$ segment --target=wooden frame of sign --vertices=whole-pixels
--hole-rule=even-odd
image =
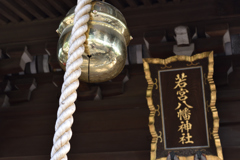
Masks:
[[[196,153],[200,151],[208,160],[223,160],[222,149],[220,139],[218,134],[219,124],[219,119],[216,107],[216,88],[213,80],[214,64],[213,52],[206,52],[190,56],[173,56],[166,59],[152,58],[145,58],[143,62],[145,77],[148,83],[146,97],[150,112],[149,119],[149,128],[152,136],[151,149],[151,160],[165,160],[170,152],[174,152],[180,160],[193,160]]]

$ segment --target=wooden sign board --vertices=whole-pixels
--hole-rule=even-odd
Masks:
[[[147,58],[143,60],[145,75],[148,85],[146,97],[150,111],[149,120],[149,128],[152,136],[151,151],[151,160],[165,160],[170,152],[174,152],[180,160],[194,160],[194,155],[199,151],[206,156],[207,159],[216,160],[223,159],[221,143],[218,135],[219,123],[218,113],[215,105],[216,101],[216,88],[213,79],[213,67],[214,63],[213,52],[205,52],[191,56],[175,56],[165,59],[151,58]]]

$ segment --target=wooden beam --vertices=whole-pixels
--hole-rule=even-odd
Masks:
[[[70,152],[74,154],[78,153],[101,152],[107,152],[130,151],[135,151],[150,150],[151,138],[150,133],[146,123],[146,129],[138,130],[109,131],[97,133],[98,132],[86,133],[75,133],[73,129],[74,136],[72,137],[71,144],[72,148]],[[1,138],[1,147],[0,145],[1,153],[1,157],[26,156],[42,155],[48,154],[51,149],[52,143],[52,135],[54,132],[48,135],[30,136],[22,137],[13,138],[15,137],[7,138]],[[52,132],[55,127],[49,126],[43,129],[48,129],[51,127]],[[32,130],[34,128],[28,128],[28,130]],[[14,149],[14,152],[10,151]],[[238,138],[238,136],[235,137]]]
[[[111,152],[87,153],[83,153],[71,154],[71,151],[68,155],[69,159],[74,160],[84,159],[85,160],[91,160],[95,159],[102,160],[110,159],[119,160],[149,160],[150,155],[150,150],[145,150],[143,151],[135,151],[121,152],[123,151],[115,152]],[[45,160],[49,159],[49,155],[47,153],[46,155],[22,156],[5,157],[1,157],[0,160],[41,160]],[[240,148],[237,146],[233,147],[225,147],[221,149],[223,149],[224,159],[228,160],[232,160],[237,159],[235,158],[239,156],[239,150]]]
[[[62,18],[63,17],[59,17],[59,18],[52,19],[48,19],[41,21],[34,21],[30,23],[22,23],[18,25],[12,24],[1,26],[0,27],[1,32],[0,33],[0,49],[4,46],[9,46],[11,43],[14,47],[16,44],[20,44],[33,43],[37,43],[42,42],[40,43],[51,41],[58,41],[58,33],[57,35],[56,30]],[[41,2],[43,1],[39,1],[37,2]]]
[[[37,86],[36,79],[32,77],[27,77],[25,78],[17,79],[13,81],[11,81],[11,84],[15,86],[18,90],[31,90],[31,91],[35,89]]]
[[[83,91],[77,90],[77,100],[80,101],[89,101],[98,100],[102,99],[101,91],[99,87],[100,86],[91,86],[89,91]]]
[[[134,7],[133,8],[138,6],[135,0],[126,0],[126,1],[129,5],[130,7]]]
[[[10,58],[12,59],[7,59],[1,60],[0,69],[0,74],[3,75],[9,74],[22,72],[24,70],[25,66],[21,65],[20,66],[21,58]]]
[[[235,89],[227,88],[225,89],[218,89],[217,98],[218,96],[218,103],[221,102],[227,102],[240,101],[240,95],[239,97],[240,91],[240,89]]]
[[[64,0],[63,3],[64,3],[69,7],[71,8],[77,4],[77,3],[72,2],[74,1],[68,0]]]
[[[159,30],[155,31],[149,31],[145,33],[144,34],[144,40],[149,44],[154,44],[154,43],[156,44],[161,43],[162,40],[166,34],[166,31],[164,30]]]
[[[31,90],[18,90],[16,91],[11,91],[7,93],[7,95],[9,98],[10,105],[11,104],[16,104],[22,102],[26,102],[30,100],[31,94]]]
[[[7,24],[9,22],[8,19],[1,15],[0,16],[0,24]]]
[[[147,151],[131,151],[125,152],[121,151],[117,152],[111,152],[87,153],[80,153],[74,154],[68,153],[68,156],[70,160],[80,160],[82,159],[87,160],[91,160],[95,159],[100,160],[104,160],[108,159],[113,160],[149,160],[150,155],[149,157],[150,150],[145,150]],[[49,155],[47,154],[45,155],[41,155],[27,156],[22,157],[20,156],[10,157],[4,158],[6,157],[1,157],[0,160],[45,160],[49,159]],[[233,150],[235,151],[234,154],[237,154],[237,151]],[[229,155],[232,157],[235,157],[231,155]],[[235,158],[231,158],[229,159],[233,159]],[[231,152],[230,152],[231,154],[233,153]]]
[[[8,47],[6,50],[6,55],[10,58],[21,58],[22,55],[25,51],[26,47],[24,46],[18,46],[14,47]]]
[[[209,51],[213,50],[215,54],[222,53],[226,52],[224,51],[223,42],[223,38],[221,37],[213,37],[211,38],[201,39],[197,39],[193,40],[193,41],[195,45],[195,49],[196,53],[200,53],[205,51]]]
[[[59,63],[58,58],[57,43],[53,42],[54,43],[47,43],[45,47],[45,49],[48,54],[49,56],[50,54],[49,63],[50,65],[53,70],[55,71],[62,68],[60,67]]]
[[[46,16],[42,11],[33,4],[32,5],[31,1],[17,0],[16,2],[24,8],[26,8],[28,12],[29,12],[35,17],[38,19],[44,19]]]
[[[24,71],[26,63],[30,62],[32,61],[32,57],[28,52],[26,47],[22,47],[22,48],[19,49],[19,48],[16,49],[14,48],[7,50],[7,54],[9,57],[9,59],[5,59],[1,60],[0,67],[0,74],[3,75],[15,73],[18,73]]]
[[[147,6],[148,6],[152,5],[151,0],[142,0],[143,4]]]
[[[205,33],[211,37],[216,37],[218,36],[223,37],[225,33],[226,33],[229,28],[228,24],[226,23],[224,24],[214,24],[205,26]]]
[[[91,112],[75,112],[74,121],[74,133],[88,132],[97,132],[110,131],[134,129],[146,129],[146,124],[148,123],[149,109],[147,108],[140,109],[134,108],[136,109],[131,109],[113,110],[101,112],[99,115],[99,111]],[[51,128],[42,129],[46,126],[54,126],[56,118],[56,114],[43,114],[41,115],[36,115],[22,116],[18,115],[14,118],[10,117],[4,117],[4,121],[1,123],[0,127],[1,131],[4,131],[5,126],[15,126],[10,128],[6,131],[1,133],[1,137],[9,138],[12,137],[35,136],[40,135],[47,135],[53,133]],[[32,130],[22,130],[22,128],[32,128]],[[19,131],[18,135],[15,134],[14,131]],[[81,125],[81,128],[77,127]],[[86,120],[88,121],[86,124]]]
[[[45,1],[33,0],[31,1],[45,13],[50,17],[52,18],[60,16],[59,15],[59,13],[56,13],[58,12]]]
[[[12,2],[11,2],[8,0],[3,0],[0,2],[6,6],[6,7],[10,9],[23,19],[25,21],[30,21],[32,20],[32,16],[23,9],[18,6]]]
[[[0,10],[0,14],[5,17],[7,18],[12,22],[16,22],[16,23],[20,21],[20,18],[13,13],[14,12],[8,11],[3,7],[1,6]]]
[[[67,15],[66,14],[68,10],[66,7],[65,8],[63,3],[60,2],[62,1],[56,0],[48,0],[49,3],[57,10],[63,15]]]
[[[158,0],[158,2],[162,4],[167,3],[167,0]]]
[[[10,81],[6,80],[4,80],[4,81],[0,83],[0,94],[4,94],[6,92],[11,91],[12,87]]]
[[[240,118],[237,116],[240,112],[240,108],[238,106],[240,105],[240,101],[228,101],[226,102],[219,102],[216,104],[218,111],[220,119],[220,123],[222,124],[231,123],[238,123],[240,122]],[[228,94],[230,93],[232,96],[234,92],[233,91],[231,92],[225,92]],[[238,93],[236,91],[235,94],[238,94],[239,94],[239,90],[238,89]],[[237,95],[233,95],[235,96]]]
[[[173,50],[173,46],[176,45],[176,42],[166,42],[166,43],[150,44],[149,45],[149,53],[152,58],[160,58],[164,59],[170,57],[170,56],[174,56]]]
[[[172,0],[176,3],[182,2],[181,1],[181,0]]]
[[[105,82],[100,84],[99,83],[102,92],[102,96],[105,97],[107,97],[119,95],[123,94],[124,90],[124,83],[122,82]]]
[[[9,97],[5,94],[1,94],[0,97],[0,107],[8,107],[10,105],[9,102]]]
[[[130,32],[133,37],[131,44],[136,44],[143,43],[143,33],[148,31],[160,29],[173,28],[179,25],[186,25],[193,28],[201,26],[205,29],[205,25],[214,24],[218,24],[229,23],[230,34],[235,34],[240,33],[240,25],[239,18],[240,16],[236,15],[235,17],[224,18],[220,18],[216,16],[214,12],[209,12],[209,10],[214,10],[214,5],[211,0],[208,5],[201,1],[197,1],[186,3],[181,3],[177,5],[167,5],[163,7],[160,5],[156,5],[152,7],[138,7],[130,9],[126,9],[122,10],[123,14],[127,21]],[[0,26],[1,31],[0,34],[0,47],[7,45],[26,42],[39,41],[53,40],[53,37],[57,42],[58,36],[55,32],[62,18],[61,16],[60,18],[43,20],[26,24],[19,24],[18,26],[10,25],[6,26],[4,25]],[[36,1],[39,3],[43,4],[43,1]],[[24,32],[27,28],[28,33]],[[171,10],[175,10],[175,12],[170,12]],[[161,9],[161,12],[158,11]],[[171,16],[171,19],[168,17]],[[17,37],[14,35],[18,35]]]
[[[123,9],[124,7],[122,3],[120,1],[122,0],[108,0],[109,2],[110,3],[115,6],[115,7],[119,9]]]
[[[32,43],[31,45],[31,43],[27,45],[28,50],[31,55],[45,55],[47,53],[45,49],[46,43],[47,42],[40,42],[36,43]]]
[[[200,53],[205,51],[209,51],[213,50],[215,54],[222,53],[224,53],[223,40],[223,38],[221,37],[213,37],[209,38],[203,38],[195,39],[192,41],[195,45],[195,53]],[[177,43],[175,42],[161,42],[163,43],[155,44],[149,44],[149,54],[154,58],[166,58],[174,55],[173,52],[173,46]]]

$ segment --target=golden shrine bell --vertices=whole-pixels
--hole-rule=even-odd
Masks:
[[[126,21],[122,14],[118,9],[111,5],[107,3],[99,1],[94,1],[96,2],[92,2],[92,8],[90,14],[90,19],[88,23],[89,28],[86,34],[87,40],[85,44],[85,52],[83,55],[83,62],[81,67],[82,73],[80,77],[80,80],[85,82],[94,83],[102,82],[110,80],[117,76],[122,70],[124,68],[127,54],[127,45],[129,44],[131,37],[129,31],[126,26]],[[65,66],[68,58],[69,42],[73,25],[74,19],[74,7],[68,12],[66,16],[61,22],[57,31],[60,36],[58,43],[58,59],[61,66],[65,71]]]

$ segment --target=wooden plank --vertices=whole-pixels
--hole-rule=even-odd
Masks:
[[[217,5],[216,7],[217,11],[216,9],[218,15],[224,17],[224,16],[228,16],[238,14],[236,13],[236,9],[235,7],[240,5],[236,3],[238,1],[230,0],[226,1],[222,0],[218,0],[218,3],[215,5]]]
[[[81,109],[86,110],[84,111],[98,110],[115,109],[132,107],[136,106],[141,107],[146,107],[146,102],[145,95],[147,84],[144,75],[142,65],[131,65],[133,66],[129,69],[130,73],[130,79],[125,85],[125,93],[121,96],[109,98],[109,97],[104,100],[100,101],[97,103],[89,101],[83,102],[76,102],[77,106],[81,106]],[[60,94],[60,89],[57,88],[52,84],[53,74],[37,74],[35,75],[30,75],[35,77],[39,85],[39,86],[32,94],[32,98],[31,103],[22,105],[21,107],[15,109],[16,112],[21,111],[23,115],[24,111],[38,112],[39,109],[45,112],[45,113],[49,112],[51,113],[55,112],[55,111],[58,106],[58,99],[57,99]],[[239,94],[237,89],[234,89],[222,87],[218,87],[217,91],[218,102],[223,101],[240,100]],[[11,111],[10,109],[9,112],[1,112],[5,114],[0,115],[3,116],[10,113]],[[32,105],[40,106],[32,109]],[[126,99],[126,102],[121,100],[121,98]],[[116,108],[112,108],[112,106],[116,106]],[[53,108],[51,111],[51,104]],[[60,74],[63,75],[63,73]],[[18,76],[21,77],[23,76]]]
[[[143,7],[138,7],[134,9],[127,9],[122,11],[125,16],[127,20],[130,31],[134,38],[131,44],[138,43],[143,43],[142,38],[142,34],[147,31],[159,29],[165,29],[167,25],[167,27],[173,28],[179,25],[187,25],[191,27],[196,27],[201,26],[205,27],[205,25],[217,23],[221,24],[225,23],[229,23],[230,32],[235,34],[236,33],[240,33],[240,25],[238,17],[224,18],[220,18],[216,16],[214,11],[215,7],[213,2],[209,1],[208,5],[202,1],[193,1],[195,2],[181,3],[178,5],[167,5],[161,8],[161,5],[154,5],[154,7],[147,8]],[[54,36],[57,42],[58,37],[54,31],[57,27],[61,19],[61,18],[57,21],[54,19],[39,22],[38,25],[32,25],[36,23],[27,24],[27,28],[31,31],[32,29],[36,32],[30,32],[26,35],[27,34],[21,35],[25,33],[22,29],[23,25],[19,25],[11,30],[7,29],[12,27],[6,27],[1,26],[0,46],[2,46],[11,43],[19,43],[27,40],[28,42],[32,41],[32,37],[39,40],[47,39]],[[194,17],[189,19],[189,15],[193,15],[197,17]],[[36,3],[44,3],[41,1],[37,1],[35,4],[41,6]],[[201,10],[197,9],[195,11],[196,7],[201,8]],[[175,11],[169,14],[168,13],[173,10]],[[56,27],[51,28],[54,24]],[[180,13],[184,10],[184,14]],[[155,17],[159,17],[157,21]],[[12,35],[20,35],[17,37]],[[43,12],[47,14],[46,10]],[[202,15],[202,13],[206,14],[208,15]],[[53,16],[51,17],[56,17],[57,15]],[[153,17],[154,19],[150,18],[148,17]],[[24,31],[26,27],[25,25]],[[158,11],[161,10],[161,12]]]
[[[215,54],[222,53],[224,53],[223,41],[222,37],[213,37],[211,38],[207,38],[195,39],[191,41],[195,44],[195,53],[199,53],[213,50]],[[173,46],[177,43],[175,42],[161,42],[163,43],[155,44],[149,44],[149,54],[154,58],[160,58],[164,59],[174,55],[173,50]]]
[[[240,116],[239,118],[240,109],[239,104],[240,106],[240,101],[229,101],[231,102],[227,101],[229,102],[217,102],[216,105],[219,115],[220,119],[220,123],[223,124],[230,124],[235,123],[235,124],[240,122]]]
[[[149,112],[148,108],[143,108],[139,109],[135,108],[133,109],[126,109],[116,110],[102,111],[88,112],[84,112],[77,110],[74,114],[74,122],[73,127],[74,133],[100,132],[111,131],[131,130],[136,129],[148,129],[148,120]],[[56,119],[56,114],[36,115],[20,116],[16,115],[15,117],[7,117],[1,118],[2,122],[0,126],[1,131],[0,136],[5,138],[16,137],[36,136],[41,135],[49,135],[54,132],[54,126]],[[21,128],[31,128],[28,130],[24,130]]]
[[[119,9],[123,9],[124,7],[124,5],[118,0],[108,0],[108,2],[115,6],[115,7]]]
[[[239,69],[235,69],[234,67],[234,71],[230,74],[228,79],[229,81],[229,86],[236,89],[240,89],[239,78],[240,80],[240,73],[239,75],[240,71]]]
[[[68,9],[68,8],[65,7],[63,3],[60,2],[62,1],[56,0],[48,0],[49,3],[63,15],[65,15],[67,13]]]
[[[21,6],[24,8],[27,8],[27,11],[33,15],[35,17],[40,20],[45,18],[47,16],[43,13],[45,12],[43,12],[30,1],[19,0],[15,1]]]
[[[151,137],[149,132],[147,128],[147,130],[138,130],[118,131],[95,133],[94,132],[90,133],[86,133],[74,134],[71,141],[71,153],[74,154],[80,153],[99,152],[108,152],[131,151],[135,151],[150,150]],[[1,142],[0,148],[1,152],[1,157],[27,156],[42,155],[47,155],[51,149],[52,145],[52,141],[53,133],[51,135],[43,136],[30,136],[18,138],[0,138]]]
[[[217,88],[217,100],[220,101],[236,101],[240,100],[240,94],[239,96],[240,92],[240,89],[230,89],[232,88],[222,89],[222,90]]]
[[[126,92],[122,96],[109,98],[97,102],[89,101],[84,102],[82,101],[77,101],[76,104],[78,106],[82,106],[78,109],[82,112],[86,111],[107,110],[111,110],[129,108],[133,108],[136,106],[140,108],[144,108],[147,106],[145,96],[146,86],[146,82],[143,75],[137,76],[131,78],[129,82],[126,83]],[[9,116],[26,115],[30,114],[34,115],[43,114],[48,114],[55,113],[57,109],[58,105],[58,98],[60,94],[60,90],[51,84],[46,85],[41,85],[33,92],[32,97],[31,103],[24,104],[20,105],[16,108],[8,108],[8,110],[1,110],[0,116]],[[234,89],[222,87],[217,87],[217,104],[225,103],[222,106],[226,107],[225,102],[227,103],[230,101],[240,101],[239,93],[239,89]],[[228,104],[230,108],[238,110],[234,104]],[[228,121],[226,115],[223,123]],[[238,117],[231,117],[234,118],[238,121]],[[140,83],[136,83],[138,79]],[[123,98],[126,100],[122,101],[122,99]],[[224,115],[224,112],[220,113]],[[36,107],[31,107],[34,105]],[[231,120],[229,118],[229,123]]]
[[[46,42],[39,42],[41,43],[36,43],[28,44],[28,50],[31,55],[43,55],[47,54],[46,49],[45,51]]]
[[[142,0],[143,4],[147,6],[148,6],[152,5],[151,0]]]
[[[157,30],[155,31],[149,31],[145,33],[144,34],[144,38],[148,43],[149,44],[157,43],[157,44],[161,43],[161,42],[163,38],[166,34],[166,31],[164,30]]]
[[[80,101],[85,101],[98,100],[102,99],[102,94],[99,86],[91,86],[89,91],[83,91],[77,90],[77,95],[78,93],[77,100]]]
[[[0,29],[2,30],[0,33],[0,37],[5,37],[5,38],[0,40],[1,46],[1,48],[4,44],[8,46],[9,46],[9,43],[12,43],[12,46],[15,46],[17,42],[18,43],[25,44],[26,46],[26,42],[30,43],[31,44],[35,42],[35,43],[44,42],[46,43],[46,39],[48,42],[53,40],[57,43],[58,38],[58,34],[54,31],[57,29],[60,22],[62,18],[60,17],[61,18],[42,20],[44,21],[34,21],[30,23],[22,23],[18,25],[17,30],[15,24],[10,24],[7,26],[1,26]],[[26,30],[28,31],[27,33],[26,35]]]
[[[133,8],[138,6],[135,0],[126,0],[126,1],[129,5],[130,7],[134,7]]]
[[[4,94],[2,93],[7,92],[11,90],[12,88],[12,87],[9,80],[3,80],[0,84],[0,94]]]
[[[3,4],[8,8],[14,12],[25,21],[29,21],[28,22],[32,20],[32,16],[23,9],[13,2],[11,2],[8,0],[2,0],[1,3]]]
[[[185,3],[180,3],[177,5],[166,5],[162,8],[161,5],[155,5],[152,7],[141,7],[133,9],[128,9],[122,10],[123,15],[126,15],[126,19],[128,23],[131,32],[131,27],[137,26],[141,26],[144,24],[148,24],[145,26],[155,26],[161,23],[161,24],[166,26],[171,27],[171,24],[175,24],[175,28],[177,23],[178,24],[183,24],[185,23],[201,21],[203,24],[203,21],[210,20],[214,19],[215,13],[214,9],[215,5],[213,0],[209,0],[206,6],[206,2],[202,1],[197,1]],[[170,11],[174,10],[174,12]],[[204,12],[209,11],[206,13]],[[135,12],[137,11],[138,13]]]
[[[64,3],[70,8],[71,8],[77,4],[78,3],[73,3],[73,1],[69,0],[65,1],[67,0],[63,0],[63,4]]]
[[[37,82],[37,83],[42,85],[43,84],[50,83],[50,85],[53,85],[52,82],[53,75],[62,75],[62,78],[64,73],[65,72],[56,72],[52,73],[41,73],[33,74],[17,75],[13,75],[10,77],[8,78],[12,81],[19,79],[26,78],[35,78]]]
[[[8,74],[16,73],[24,71],[26,63],[30,62],[32,61],[32,57],[28,52],[26,47],[21,46],[19,49],[19,47],[15,48],[8,48],[7,51],[7,55],[8,55],[10,59],[4,59],[0,65],[0,69],[1,73],[0,73],[1,75]]]
[[[222,85],[226,85],[229,84],[229,75],[232,68],[233,70],[232,65],[232,56],[218,56],[220,57],[215,57],[214,60],[214,75],[213,77],[216,85],[218,86]]]
[[[22,72],[23,71],[25,66],[21,65],[20,66],[21,58],[10,58],[12,59],[7,59],[1,60],[0,67],[0,74],[3,75],[9,74]]]
[[[205,27],[205,31],[210,37],[214,37],[218,36],[223,37],[224,35],[227,31],[229,27],[227,23],[223,24],[216,24],[208,25]]]
[[[213,50],[215,54],[219,53],[223,53],[225,52],[224,50],[222,37],[211,37],[213,38],[199,39],[193,40],[193,41],[195,45],[195,50],[197,53],[201,53],[201,52]]]
[[[145,97],[147,84],[143,74],[141,75],[132,76],[130,80],[125,84],[126,90],[124,94],[119,96],[113,97],[107,97],[103,100],[97,102],[91,101],[77,101],[75,105],[80,106],[79,110],[84,111],[109,110],[121,109],[128,108],[133,108],[137,107],[140,108],[144,108],[147,106]],[[42,79],[48,81],[48,84],[41,84],[39,80],[36,78],[38,85],[37,89],[32,93],[31,103],[21,104],[23,105],[17,105],[18,107],[9,108],[5,110],[1,110],[0,115],[3,116],[11,115],[14,116],[17,114],[28,115],[28,113],[35,114],[43,114],[55,113],[57,109],[58,105],[58,97],[60,93],[60,89],[55,87],[52,83],[52,78],[42,76],[41,80]],[[45,75],[44,73],[40,75]],[[36,107],[31,107],[34,105]],[[14,110],[16,112],[11,112]],[[124,101],[121,99],[124,98]],[[138,92],[135,91],[138,90]]]
[[[96,159],[101,160],[111,159],[118,160],[149,160],[150,155],[149,157],[150,151],[148,150],[144,151],[136,151],[118,152],[112,152],[88,153],[83,153],[71,154],[71,150],[70,153],[68,155],[69,159],[72,160],[77,160],[81,159],[88,160],[92,160]],[[46,155],[30,156],[12,157],[0,157],[0,160],[34,160],[45,160],[50,159],[50,155],[48,154]]]
[[[0,11],[1,15],[2,15],[7,18],[12,22],[16,22],[15,23],[20,21],[20,18],[13,13],[14,12],[8,11],[3,7],[1,9],[0,7]]]
[[[159,58],[163,59],[176,55],[173,52],[173,46],[177,43],[175,42],[168,42],[164,43],[154,44],[149,44],[149,53],[152,58]]]
[[[71,152],[70,150],[70,154],[68,154],[69,159],[74,160],[84,159],[85,160],[91,160],[95,159],[102,160],[110,159],[119,160],[149,160],[150,156],[150,151],[148,150],[144,150],[146,151],[138,151],[118,152],[111,152],[89,153],[85,153],[71,154]],[[50,159],[50,155],[48,154],[46,155],[28,156],[12,157],[14,156],[8,157],[0,157],[0,160],[44,160]],[[233,160],[238,159],[235,157],[238,157],[240,148],[238,147],[224,147],[223,150],[224,159],[227,160]]]
[[[73,127],[74,133],[98,132],[109,131],[123,130],[140,129],[148,129],[148,121],[149,111],[147,107],[143,108],[135,108],[116,110],[95,111],[91,112],[85,112],[78,109],[74,115],[74,122]],[[0,134],[1,137],[23,137],[27,136],[48,135],[52,133],[54,128],[51,126],[54,126],[56,118],[56,114],[52,113],[36,115],[38,114],[33,113],[26,116],[16,114],[14,117],[10,117],[4,116],[1,123],[0,128],[2,131]],[[239,115],[240,111],[240,106],[239,108],[240,101],[235,102],[225,102],[217,103],[217,107],[220,119],[220,126],[223,125],[235,123],[239,123],[240,121]],[[30,128],[32,130],[22,130],[23,127]],[[115,106],[112,106],[114,110]]]
[[[17,46],[15,47],[10,47],[6,49],[6,55],[10,58],[21,58],[22,54],[24,53],[26,48],[24,47],[26,46]]]
[[[159,29],[165,29],[166,26],[174,28],[178,25],[187,25],[191,27],[201,26],[205,27],[205,25],[217,23],[221,24],[224,23],[229,23],[230,32],[235,34],[240,33],[240,29],[238,29],[240,26],[239,19],[238,17],[224,18],[219,18],[214,15],[214,5],[211,0],[206,6],[206,3],[201,1],[193,1],[195,2],[181,3],[178,5],[167,5],[161,8],[161,5],[154,5],[154,7],[147,8],[143,7],[138,7],[134,9],[128,10],[127,9],[122,11],[128,23],[128,26],[134,39],[130,44],[143,43],[142,37],[144,32]],[[55,33],[55,31],[60,22],[61,18],[58,18],[59,20],[54,19],[41,21],[35,26],[36,22],[26,25],[28,26],[23,25],[13,26],[15,27],[7,26],[8,27],[1,26],[0,28],[2,32],[0,34],[0,47],[10,43],[21,43],[25,41],[31,42],[34,36],[34,40],[52,39],[49,37],[55,37],[56,43],[58,38],[58,37]],[[27,27],[30,32],[26,35],[24,31]],[[203,10],[196,9],[197,14],[194,13],[197,6]],[[194,17],[189,19],[189,15],[193,15],[197,17]],[[35,4],[41,6],[36,3],[44,3],[41,1],[37,1]],[[175,10],[170,14],[168,12],[172,10]],[[180,13],[184,9],[184,14]],[[159,17],[157,21],[155,17]],[[206,14],[208,15],[202,15],[202,13]],[[13,35],[20,35],[17,37]],[[150,18],[148,17],[153,17],[154,19]],[[51,17],[56,17],[56,15]],[[33,30],[36,32],[31,32]],[[48,13],[44,11],[44,13]],[[205,7],[199,7],[204,6]],[[161,12],[158,11],[161,10]],[[178,17],[181,16],[181,18]]]
[[[229,147],[223,148],[223,155],[225,160],[232,160],[236,159],[237,160],[238,159],[240,147],[238,146],[234,147]]]
[[[172,0],[176,3],[182,2],[181,1],[181,0]]]
[[[49,17],[54,18],[59,16],[59,12],[58,14],[57,11],[46,2],[41,1],[37,0],[32,0],[33,3],[38,7],[45,13],[49,16]]]
[[[162,4],[167,3],[167,0],[158,0],[158,2]]]
[[[57,70],[62,68],[61,67],[59,64],[58,58],[57,43],[53,42],[51,43],[47,43],[45,47],[46,52],[50,55],[50,58],[49,63],[53,70]]]
[[[16,90],[18,91],[13,91],[7,92],[7,97],[8,95],[10,104],[15,104],[13,103],[17,104],[23,102],[29,101],[31,96],[31,90]]]
[[[8,19],[1,15],[0,16],[0,24],[6,24],[10,21]]]
[[[10,103],[9,105],[9,97],[5,94],[0,94],[0,107],[9,107]]]
[[[11,84],[19,90],[24,90],[28,89],[26,90],[31,90],[31,91],[35,89],[37,85],[36,80],[35,78],[31,77],[27,78],[25,78],[17,79],[13,81],[11,81]]]
[[[232,125],[220,126],[219,130],[219,134],[221,141],[222,146],[225,147],[234,147],[239,146],[240,140],[240,125],[236,124],[234,125]]]
[[[138,130],[114,131],[104,132],[79,133],[75,133],[71,141],[71,148],[72,146],[71,152],[72,154],[94,152],[104,152],[135,151],[150,150],[151,136],[148,129]],[[52,135],[48,135],[44,136],[29,136],[18,138],[6,138],[0,137],[1,143],[0,149],[2,153],[0,157],[17,156],[25,156],[44,155],[48,154],[51,148],[52,144]],[[219,132],[221,139],[221,141],[223,148],[233,147],[237,147],[240,141],[240,126],[225,126],[220,128]],[[14,152],[11,151],[14,150]]]
[[[18,115],[21,116],[27,116],[30,114],[35,115],[50,114],[54,114],[57,112],[58,104],[58,96],[56,96],[56,92],[51,92],[48,94],[44,93],[47,95],[43,96],[42,95],[43,93],[39,93],[38,91],[41,86],[37,86],[39,87],[32,93],[32,99],[30,102],[21,104],[15,105],[9,108],[2,108],[0,109],[0,113],[1,117],[13,117]],[[145,97],[146,96],[141,93],[141,95],[137,95],[129,96],[130,95],[125,96],[109,97],[97,102],[93,101],[76,101],[77,110],[84,112],[100,111],[109,110],[113,110],[137,108],[146,108],[147,104]],[[37,98],[41,100],[42,101],[34,100]],[[57,92],[60,93],[60,90]],[[121,99],[124,98],[124,101]],[[46,99],[48,100],[44,100],[44,98]],[[38,98],[41,97],[42,96],[42,98]],[[47,97],[50,96],[50,98]],[[35,102],[37,101],[38,103]]]
[[[101,89],[102,95],[104,97],[113,96],[120,95],[124,93],[124,84],[121,80],[121,82],[108,82],[100,83],[99,85]]]

